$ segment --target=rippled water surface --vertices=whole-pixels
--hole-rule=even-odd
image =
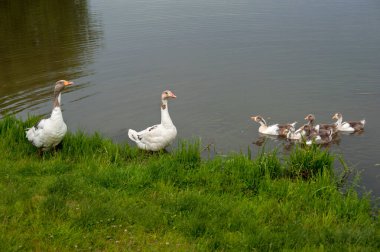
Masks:
[[[380,195],[379,175],[380,167],[379,147],[380,133],[380,2],[371,0],[315,0],[295,1],[248,0],[226,1],[215,0],[99,1],[0,1],[0,114],[13,113],[23,117],[29,114],[45,115],[51,113],[53,84],[57,79],[71,79],[77,84],[64,92],[62,97],[65,120],[71,130],[82,129],[90,133],[97,131],[120,142],[128,141],[127,128],[142,129],[160,121],[159,107],[160,93],[165,89],[170,89],[179,97],[169,104],[171,116],[178,129],[179,138],[201,137],[203,145],[214,144],[218,152],[246,151],[248,145],[256,153],[259,148],[255,143],[262,141],[257,131],[258,125],[249,120],[251,115],[260,114],[270,123],[297,121],[302,125],[307,114],[314,113],[318,122],[331,122],[331,116],[339,110],[347,120],[367,119],[366,131],[359,135],[342,135],[330,148],[332,152],[343,155],[348,164],[362,171],[362,184],[376,195]],[[278,147],[283,152],[286,141],[267,138],[267,148]]]

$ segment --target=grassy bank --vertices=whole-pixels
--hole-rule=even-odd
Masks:
[[[359,197],[353,188],[347,187],[344,193],[340,190],[342,177],[334,174],[332,166],[334,157],[327,152],[314,146],[306,149],[297,148],[286,158],[274,152],[262,153],[252,160],[243,155],[233,154],[208,160],[200,159],[199,143],[183,143],[171,153],[148,154],[127,145],[118,145],[96,134],[91,136],[80,133],[68,133],[59,151],[46,153],[40,158],[35,148],[28,143],[24,135],[24,129],[34,123],[38,118],[32,118],[24,122],[11,117],[0,119],[0,251],[73,251],[77,250],[116,251],[203,251],[207,250],[234,251],[302,250],[309,251],[349,250],[354,251],[378,251],[380,247],[378,212],[372,208],[368,197]]]

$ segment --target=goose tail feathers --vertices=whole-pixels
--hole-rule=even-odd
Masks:
[[[128,130],[128,135],[131,140],[135,142],[139,142],[139,139],[138,134],[135,130],[131,129]]]
[[[36,130],[35,127],[30,127],[32,128],[27,128],[26,131],[26,138],[31,142],[33,142],[34,137],[36,132],[34,131]]]

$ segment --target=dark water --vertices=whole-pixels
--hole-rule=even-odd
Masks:
[[[160,93],[165,89],[171,89],[179,98],[169,104],[171,115],[181,138],[201,137],[203,145],[214,144],[218,152],[245,151],[249,145],[255,153],[259,148],[253,143],[259,140],[258,125],[250,121],[250,115],[261,114],[271,123],[297,121],[301,124],[307,114],[314,113],[318,122],[331,122],[331,115],[340,111],[347,120],[367,119],[366,131],[360,135],[341,135],[339,141],[330,147],[331,151],[342,155],[349,165],[362,171],[362,184],[376,196],[380,196],[380,157],[379,153],[380,125],[379,113],[380,97],[380,2],[376,0],[285,0],[281,1],[261,0],[222,1],[218,0],[96,1],[0,1],[0,114],[14,113],[24,118],[28,114],[50,114],[53,83],[59,79],[71,79],[78,84],[64,93],[62,97],[65,120],[71,130],[82,129],[88,132],[98,131],[120,142],[128,141],[127,128],[142,129],[160,121],[159,105]],[[267,148],[283,147],[284,141],[268,139]]]

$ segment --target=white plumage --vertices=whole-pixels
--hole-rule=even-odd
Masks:
[[[295,127],[295,124],[298,122],[294,122],[290,124],[276,124],[270,125],[268,126],[265,120],[260,116],[253,116],[250,118],[254,121],[259,123],[260,125],[258,131],[263,134],[281,136],[287,136],[287,134],[290,129]]]
[[[288,138],[286,139],[293,140],[301,140],[303,136],[303,128],[301,128],[297,130],[296,131],[294,127],[293,127],[289,129],[286,137]]]
[[[341,113],[337,113],[331,118],[336,119],[337,119],[336,124],[338,131],[351,132],[355,132],[364,130],[364,126],[366,122],[365,119],[361,120],[362,121],[357,121],[343,122],[343,118]]]
[[[133,129],[129,129],[128,134],[129,138],[137,144],[138,148],[145,150],[153,151],[157,151],[163,149],[169,145],[176,138],[177,132],[176,128],[173,123],[170,117],[168,110],[168,98],[177,98],[171,91],[167,90],[162,93],[161,99],[161,123],[147,128],[147,129],[137,132]]]
[[[73,82],[65,81],[66,80],[61,80],[56,82],[54,93],[54,107],[50,117],[46,119],[43,119],[34,126],[26,130],[26,138],[35,146],[43,151],[45,151],[55,147],[61,142],[67,131],[67,127],[63,119],[62,112],[60,107],[61,99],[61,93],[65,87],[73,84]]]

